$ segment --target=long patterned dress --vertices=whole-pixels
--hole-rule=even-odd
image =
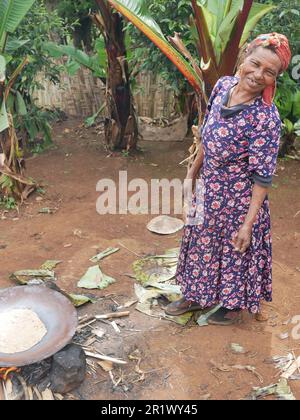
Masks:
[[[184,229],[176,277],[185,298],[198,303],[204,308],[219,304],[228,309],[246,309],[253,314],[259,312],[261,300],[272,301],[272,248],[270,228],[270,217],[268,196],[264,201],[259,211],[253,226],[251,244],[245,253],[235,251],[232,241],[242,225],[248,211],[252,195],[253,184],[257,183],[263,186],[270,185],[275,171],[281,130],[281,122],[276,105],[267,106],[261,97],[256,98],[252,104],[248,105],[226,108],[227,101],[230,89],[239,82],[237,77],[223,77],[217,83],[211,95],[202,129],[202,138],[204,150],[204,159],[190,209],[188,221]]]

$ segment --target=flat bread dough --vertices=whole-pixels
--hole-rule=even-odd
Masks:
[[[47,330],[44,324],[35,312],[29,309],[15,309],[7,311],[0,312],[0,353],[12,354],[25,351],[30,349],[41,341],[46,334]]]

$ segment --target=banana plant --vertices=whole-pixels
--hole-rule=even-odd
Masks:
[[[199,55],[193,59],[177,33],[174,37],[165,38],[157,22],[149,15],[146,0],[108,0],[112,7],[122,14],[149,38],[176,66],[192,86],[197,94],[204,94],[205,92],[209,95],[218,78],[224,75],[230,75],[234,73],[240,51],[246,42],[258,21],[276,6],[256,3],[252,0],[191,0],[191,9],[193,13],[190,18],[191,32]]]
[[[77,48],[72,45],[61,45],[50,41],[43,44],[43,47],[52,58],[61,58],[65,56],[69,58],[65,66],[66,70],[70,76],[74,75],[82,66],[88,69],[92,72],[94,76],[105,80],[106,74],[107,58],[105,52],[104,40],[101,37],[97,39],[95,47],[97,52],[95,55],[90,55],[83,51]]]
[[[21,200],[25,199],[28,195],[35,187],[35,183],[27,179],[23,176],[24,171],[22,159],[22,155],[19,149],[19,145],[14,126],[13,119],[7,108],[7,104],[14,94],[16,105],[20,113],[26,113],[26,108],[24,102],[20,94],[13,90],[14,83],[28,61],[26,57],[14,72],[7,78],[6,71],[6,64],[10,61],[11,55],[14,51],[22,46],[27,40],[20,41],[11,37],[26,14],[34,4],[35,0],[1,0],[0,3],[0,144],[1,152],[4,156],[4,161],[3,165],[0,169],[0,191],[6,195],[14,195]]]
[[[146,0],[108,0],[111,6],[125,17],[142,32],[170,59],[188,81],[195,92],[195,96],[198,108],[199,125],[201,125],[208,97],[217,81],[221,76],[234,74],[240,52],[258,21],[267,13],[274,9],[274,5],[256,3],[252,0],[191,0],[191,6],[192,14],[190,19],[191,31],[199,57],[192,57],[178,34],[173,37],[165,37],[161,30],[159,25],[149,14]],[[194,144],[190,150],[189,165],[192,161],[198,149],[199,138],[196,138]]]
[[[56,59],[64,57],[68,57],[68,60],[64,67],[65,71],[72,77],[82,66],[88,69],[92,72],[93,76],[99,78],[106,85],[107,76],[107,56],[105,52],[104,37],[99,37],[96,41],[95,45],[96,55],[90,55],[72,45],[60,45],[53,42],[46,42],[43,46],[49,56]],[[85,126],[88,127],[92,126],[95,122],[97,118],[106,107],[106,101],[94,114],[85,120]]]
[[[126,46],[126,32],[124,29],[124,20],[122,16],[114,11],[110,6],[108,0],[96,0],[99,12],[93,15],[93,21],[98,27],[103,37],[107,56],[106,98],[106,101],[109,117],[105,119],[105,137],[107,145],[112,149],[135,149],[138,139],[138,129],[137,118],[134,106],[131,88],[130,76],[130,72],[128,64],[128,52]]]

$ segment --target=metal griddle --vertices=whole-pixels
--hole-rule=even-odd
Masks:
[[[78,322],[76,310],[72,304],[65,296],[60,293],[50,289],[42,285],[40,286],[18,286],[0,290],[0,313],[10,310],[19,309],[29,309],[35,312],[39,317],[46,327],[47,333],[39,343],[27,351],[11,354],[0,353],[0,367],[9,367],[13,366],[18,367],[35,363],[51,356],[60,350],[70,342],[76,331]]]

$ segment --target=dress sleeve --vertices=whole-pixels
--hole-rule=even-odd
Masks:
[[[219,92],[221,88],[223,83],[224,77],[221,77],[217,82],[214,87],[208,102],[202,125],[200,128],[200,137],[206,123],[214,100]]]
[[[250,134],[249,143],[249,169],[252,174],[254,183],[264,187],[268,187],[272,185],[272,180],[276,167],[277,158],[279,149],[281,130],[281,121],[279,117],[275,117],[271,115],[261,113],[257,116],[260,118],[260,122]]]

